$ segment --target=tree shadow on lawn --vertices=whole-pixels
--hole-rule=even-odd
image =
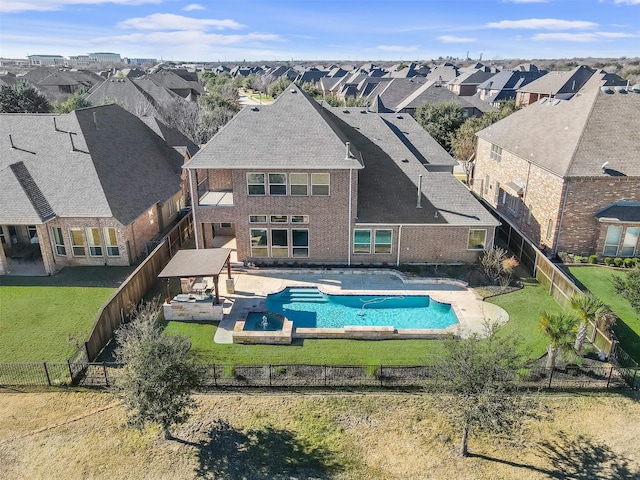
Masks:
[[[115,288],[119,287],[130,274],[135,270],[135,266],[120,267],[116,266],[83,266],[79,267],[66,267],[56,274],[51,276],[4,276],[0,277],[0,285],[5,286],[29,286],[76,287],[102,287]]]
[[[579,435],[573,438],[563,432],[559,432],[553,440],[541,442],[538,446],[539,456],[547,461],[552,467],[546,468],[495,458],[480,454],[472,454],[468,456],[535,471],[545,474],[550,478],[558,479],[589,480],[596,478],[606,478],[612,480],[624,480],[634,478],[640,478],[640,469],[630,465],[630,459],[617,454],[605,444],[593,440],[583,435]]]
[[[204,439],[198,442],[193,442],[177,438],[173,440],[197,448],[198,467],[195,472],[198,478],[223,478],[231,480],[250,479],[258,480],[300,478],[327,478],[343,469],[333,454],[322,446],[312,445],[288,431],[276,429],[268,426],[261,429],[253,429],[242,432],[223,421],[218,421],[207,433]]]

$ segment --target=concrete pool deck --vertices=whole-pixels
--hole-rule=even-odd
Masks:
[[[317,286],[323,292],[341,294],[385,295],[428,295],[436,301],[452,304],[460,322],[459,333],[464,336],[482,331],[484,320],[497,321],[501,323],[508,321],[508,314],[500,307],[482,301],[473,289],[466,287],[464,283],[452,280],[456,284],[442,283],[448,279],[431,279],[416,277],[406,277],[398,272],[387,270],[377,270],[336,268],[323,270],[257,269],[248,269],[243,272],[233,271],[232,275],[234,282],[234,293],[226,295],[226,278],[220,275],[219,288],[224,301],[224,319],[219,323],[214,339],[215,343],[226,344],[233,343],[232,334],[236,321],[242,321],[250,311],[263,311],[265,299],[268,294],[277,292],[288,286]]]

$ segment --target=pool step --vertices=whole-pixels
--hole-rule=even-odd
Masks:
[[[276,297],[278,301],[288,303],[298,301],[312,303],[327,303],[327,297],[317,289],[311,288],[290,288],[279,294]]]

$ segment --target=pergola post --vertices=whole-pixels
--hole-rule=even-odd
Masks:
[[[226,262],[228,278],[230,279],[232,278],[231,275],[230,256],[228,256]]]
[[[219,289],[218,282],[219,276],[217,275],[213,275],[214,282],[215,298],[215,303],[216,305],[219,304]]]
[[[169,304],[171,303],[170,286],[170,278],[167,278],[166,281],[166,303]]]

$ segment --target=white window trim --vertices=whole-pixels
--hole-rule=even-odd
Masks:
[[[374,240],[371,229],[354,229],[353,232],[352,244],[353,254],[356,255],[370,255],[372,251],[372,245]],[[355,235],[356,237],[356,232],[362,232],[360,231],[365,231],[369,233],[369,248],[368,252],[357,252],[355,246],[356,246]]]
[[[116,227],[103,227],[103,231],[105,247],[106,249],[107,257],[111,257],[113,258],[121,256],[120,251],[120,247],[117,241],[118,233]],[[116,244],[110,244],[110,237],[108,233],[109,229],[113,229],[116,237]],[[110,251],[111,248],[118,248],[118,255],[113,255]]]
[[[310,253],[311,253],[310,249],[309,240],[309,228],[291,228],[289,232],[290,236],[291,244],[291,258],[310,258]],[[307,243],[306,247],[302,246],[295,246],[293,243],[293,230],[306,231],[307,233]],[[307,256],[298,256],[294,255],[294,248],[307,248]]]
[[[311,173],[311,183],[310,181],[311,188],[310,195],[313,196],[327,196],[327,197],[331,195],[331,176],[329,172],[319,172],[315,173]],[[327,186],[328,188],[328,193],[325,195],[314,194],[313,189],[314,185],[319,186]],[[320,175],[328,175],[328,183],[314,183],[313,179],[314,175]]]
[[[269,224],[276,225],[285,225],[289,223],[289,216],[287,215],[280,215],[276,214],[274,215],[270,215],[268,216]],[[273,217],[284,217],[287,219],[283,222],[281,222],[273,221]]]
[[[309,174],[304,172],[293,172],[289,174],[289,190],[290,196],[298,196],[303,197],[309,196],[310,192],[309,183]],[[305,175],[306,177],[306,183],[294,183],[291,181],[292,175]],[[300,186],[305,184],[306,188],[306,192],[304,195],[300,194],[295,194],[294,195],[292,186]]]
[[[271,258],[279,259],[280,258],[291,258],[291,237],[290,230],[287,228],[269,228],[268,232],[269,254]],[[273,235],[272,237],[274,231],[284,231],[286,240],[286,247],[285,246],[278,245],[274,246],[273,243]],[[282,251],[286,248],[287,253],[286,255],[274,255],[273,252],[274,248],[278,250]]]
[[[256,224],[267,224],[269,216],[267,215],[263,215],[257,214],[259,215],[250,215],[249,218],[249,224],[255,225]],[[261,217],[263,216],[265,218],[264,222],[258,221],[252,221],[251,217]]]
[[[86,257],[86,245],[84,241],[84,236],[82,227],[69,227],[68,232],[70,241],[71,251],[73,257]],[[72,231],[76,230],[80,232],[83,238],[83,244],[79,245],[74,244],[73,236]],[[82,248],[84,252],[82,255],[78,255],[75,253],[74,248]]]
[[[247,172],[246,176],[247,192],[248,196],[257,196],[259,197],[267,195],[267,175],[263,172]],[[264,189],[264,193],[260,194],[250,193],[250,186],[254,186],[261,185],[258,183],[249,183],[249,175],[263,175],[263,180],[262,185]]]
[[[268,228],[253,228],[249,230],[249,240],[250,253],[252,258],[269,258],[270,248],[270,233]],[[252,244],[252,230],[262,230],[266,232],[267,245],[262,246],[258,246],[254,248],[266,249],[266,255],[254,255],[253,251],[254,247]]]
[[[52,241],[54,245],[54,251],[57,256],[61,256],[66,257],[67,255],[66,251],[66,247],[64,243],[64,239],[63,232],[61,227],[51,227],[52,231],[51,233]],[[59,232],[61,243],[57,243],[55,236],[54,230],[56,230]],[[59,253],[58,251],[58,247],[62,247],[65,253]]]
[[[470,228],[469,231],[467,238],[467,250],[470,251],[486,251],[487,245],[487,229]],[[469,243],[470,238],[471,236],[471,232],[475,232],[476,231],[484,231],[484,244],[482,248],[470,248]]]
[[[288,187],[288,175],[283,172],[270,172],[266,175],[268,186],[268,192],[269,196],[288,196],[289,192]],[[273,175],[284,175],[284,183],[271,183],[270,176]],[[284,186],[284,194],[271,194],[271,185],[276,186]]]
[[[383,228],[385,229],[375,229],[374,232],[372,241],[373,245],[373,252],[374,254],[385,255],[392,254],[393,250],[393,229],[387,228]],[[388,245],[389,247],[389,252],[376,252],[376,233],[379,231],[387,231],[391,232],[390,242],[387,244],[380,244],[382,245]]]
[[[603,255],[608,256],[614,257],[619,255],[620,250],[620,243],[623,238],[624,229],[623,229],[622,225],[609,225],[605,234],[604,244],[603,249]],[[620,228],[620,233],[617,244],[606,244],[609,230],[613,227]],[[605,253],[608,247],[614,247],[615,245],[616,251],[614,254],[609,253]]]
[[[291,215],[290,218],[290,223],[293,225],[302,225],[309,224],[309,215]],[[303,221],[299,222],[295,222],[293,221],[293,217],[303,217],[303,220]],[[304,220],[306,217],[306,221],[304,221]]]
[[[85,227],[85,237],[86,239],[90,257],[103,257],[102,236],[99,227]],[[89,231],[94,230],[94,229],[98,231],[98,236],[100,241],[101,242],[97,244],[93,244],[93,235],[89,235]],[[99,249],[100,253],[96,254],[92,253],[92,248]]]

